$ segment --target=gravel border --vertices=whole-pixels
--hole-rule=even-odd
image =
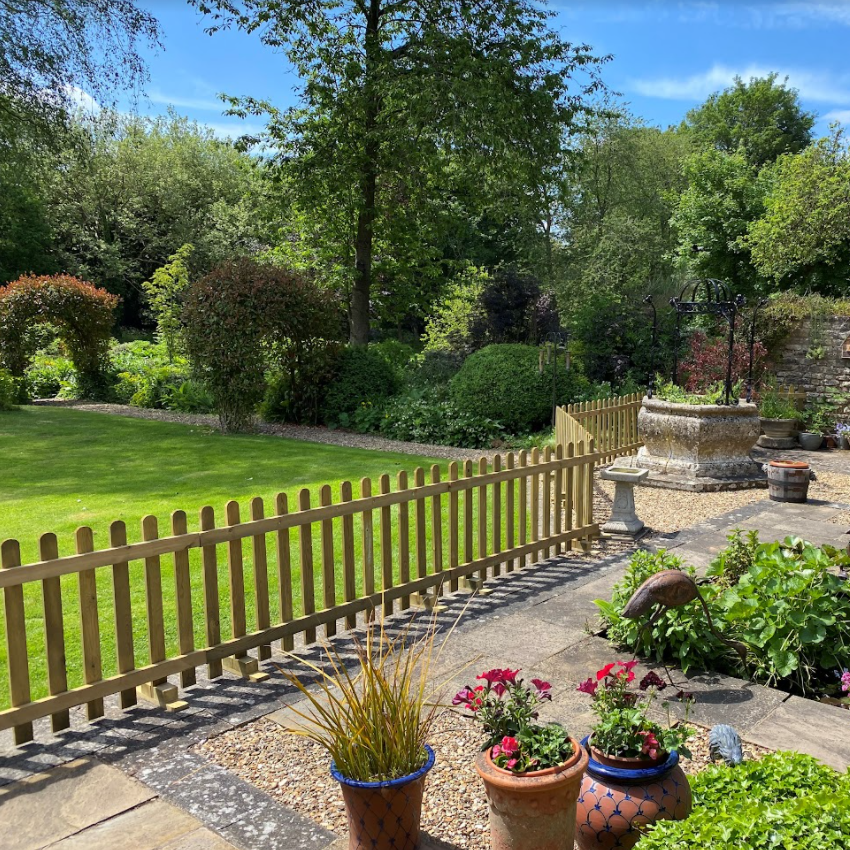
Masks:
[[[212,761],[268,794],[275,800],[338,835],[345,835],[347,831],[345,811],[338,785],[329,774],[329,756],[317,743],[288,733],[274,721],[263,718],[199,744],[196,749]],[[460,850],[489,850],[488,803],[473,763],[481,744],[481,730],[470,718],[452,710],[444,710],[437,719],[430,738],[438,758],[428,776],[422,814],[422,829],[430,837]],[[682,759],[683,769],[691,775],[708,767],[708,729],[691,723],[697,733],[689,743],[694,759]],[[745,759],[757,759],[770,750],[744,742]]]

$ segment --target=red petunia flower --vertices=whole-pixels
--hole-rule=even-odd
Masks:
[[[593,681],[592,677],[587,679],[587,680],[579,684],[577,688],[578,691],[592,695],[594,695],[597,689],[598,685],[598,681]]]
[[[597,681],[600,681],[609,675],[613,669],[616,666],[616,662],[613,662],[606,665],[596,673],[596,677]]]

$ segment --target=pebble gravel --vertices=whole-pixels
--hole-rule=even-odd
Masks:
[[[337,783],[330,777],[328,754],[314,742],[287,733],[276,722],[260,719],[201,744],[196,748],[212,761],[233,772],[283,804],[338,835],[347,833],[345,812]],[[488,850],[488,804],[473,763],[482,741],[480,728],[469,718],[447,709],[437,719],[431,738],[438,759],[428,777],[422,815],[422,828],[433,838],[459,850]],[[690,742],[694,758],[682,761],[685,771],[692,774],[704,769],[709,763],[707,738],[709,730],[696,726],[697,734]],[[769,751],[749,744],[744,744],[745,759],[754,759]]]

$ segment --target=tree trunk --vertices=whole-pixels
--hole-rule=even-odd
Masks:
[[[365,138],[360,173],[360,209],[358,215],[355,242],[355,275],[349,302],[350,345],[368,345],[370,333],[370,296],[372,280],[373,236],[377,187],[379,147],[376,132],[380,107],[379,95],[374,90],[374,75],[379,43],[380,0],[371,0],[367,14],[365,44],[366,61],[364,87],[365,108],[364,125]]]

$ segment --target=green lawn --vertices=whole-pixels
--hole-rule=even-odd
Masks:
[[[0,539],[18,538],[24,563],[38,560],[38,535],[51,530],[58,535],[60,556],[73,553],[74,530],[83,524],[93,528],[96,548],[107,548],[109,523],[119,519],[126,521],[129,541],[140,540],[140,518],[151,513],[159,518],[161,535],[169,535],[170,513],[177,508],[187,511],[190,531],[197,528],[199,507],[213,505],[218,523],[223,524],[225,501],[240,500],[243,520],[248,517],[248,501],[256,495],[266,499],[266,514],[272,512],[274,494],[286,491],[293,507],[299,488],[310,487],[317,503],[319,485],[330,484],[336,502],[341,480],[352,480],[356,497],[361,477],[373,478],[373,492],[377,492],[377,476],[389,472],[395,488],[395,472],[405,468],[410,474],[416,466],[429,467],[435,460],[253,435],[224,436],[208,429],[49,407],[27,407],[0,415],[2,458],[0,481]],[[40,586],[27,585],[26,610],[33,698],[46,694],[43,629]],[[76,576],[62,578],[70,687],[81,684]],[[111,577],[109,568],[98,570],[98,596],[105,676],[115,672]],[[131,569],[137,665],[147,661],[143,564],[133,562]],[[168,652],[176,652],[172,561],[162,558]],[[192,551],[191,566],[197,642],[203,644],[203,612],[198,552]],[[225,547],[219,547],[219,564],[223,637],[229,636],[229,604]],[[245,544],[245,567],[249,630],[254,618],[250,541]],[[277,588],[273,538],[268,540],[273,623],[276,612]],[[0,708],[8,705],[4,644],[0,649]],[[299,606],[297,539],[293,533],[293,570],[296,610]],[[376,587],[380,587],[378,511],[375,515]],[[314,527],[315,572],[320,575],[318,527]],[[336,559],[339,572],[339,521],[335,521]],[[358,586],[363,586],[358,532]],[[317,579],[316,602],[321,607],[322,587]],[[342,581],[337,575],[337,598],[341,598]]]

